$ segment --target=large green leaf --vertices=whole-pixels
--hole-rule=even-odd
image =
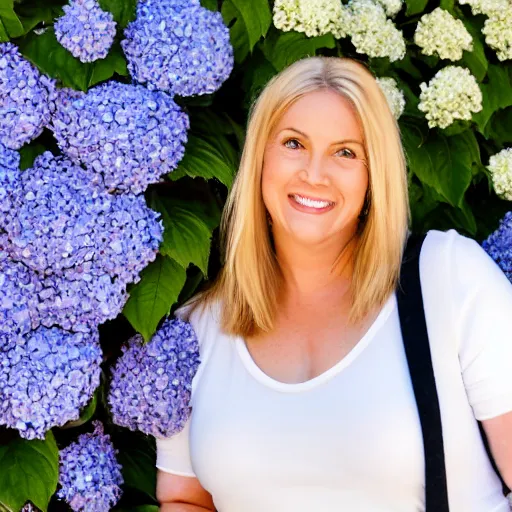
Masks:
[[[472,164],[480,161],[479,147],[473,132],[469,131],[449,137],[435,131],[431,131],[428,138],[423,144],[415,128],[404,121],[402,131],[404,145],[411,171],[424,183],[435,190],[444,200],[453,206],[461,207],[465,192],[471,183],[472,175]]]
[[[19,44],[21,53],[32,62],[43,72],[53,78],[59,79],[64,86],[84,91],[96,83],[108,79],[116,72],[122,75],[127,75],[126,63],[119,45],[114,45],[108,56],[104,59],[89,63],[82,63],[58,43],[53,29],[49,28],[37,36],[33,31],[23,38]]]
[[[47,25],[51,25],[55,19],[59,17],[63,14],[62,5],[66,3],[66,0],[44,0],[44,2],[37,0],[25,0],[24,2],[16,6],[15,10],[24,28],[24,33],[28,32],[41,23]]]
[[[5,445],[0,445],[0,507],[10,512],[18,512],[28,499],[41,510],[46,512],[51,496],[55,493],[58,481],[58,449],[53,434],[49,430],[44,440],[33,440],[29,441],[21,438],[15,438]]]
[[[13,38],[19,37],[25,33],[24,28],[13,7],[13,0],[0,0],[0,24],[4,29],[0,31],[5,42],[8,38]],[[9,37],[5,38],[5,34]]]
[[[423,12],[428,2],[428,0],[406,0],[407,9],[406,10],[406,15],[408,16],[412,16],[416,14],[419,14]]]
[[[473,38],[473,49],[471,52],[463,51],[463,61],[467,66],[478,82],[481,82],[487,74],[488,66],[488,62],[485,55],[483,35],[481,31],[482,25],[480,18],[473,17],[471,18],[461,18],[466,28]]]
[[[221,13],[225,24],[230,27],[230,37],[234,50],[236,63],[240,63],[245,59],[248,53],[252,51],[256,43],[261,37],[266,35],[272,21],[272,17],[267,0],[253,0],[249,2],[246,0],[225,0],[222,6]]]
[[[494,113],[490,120],[487,124],[484,133],[484,135],[495,143],[502,146],[508,144],[512,144],[512,106],[505,109],[501,109]]]
[[[336,44],[335,40],[332,34],[328,34],[316,37],[308,38],[305,34],[297,32],[274,32],[264,40],[262,47],[262,51],[269,62],[279,71],[283,69],[295,61],[307,56],[312,56],[316,55],[317,51],[322,48],[334,48]]]
[[[173,197],[164,197],[156,196],[152,199],[151,207],[161,213],[164,226],[164,237],[160,247],[160,252],[164,255],[171,257],[185,269],[192,263],[201,269],[204,275],[207,275],[212,231],[218,224],[220,211],[216,217],[212,217],[211,212],[206,211],[200,201],[189,201]]]
[[[499,65],[489,64],[487,78],[487,82],[480,84],[483,97],[483,110],[473,115],[473,119],[476,123],[479,131],[485,136],[486,134],[485,128],[492,115],[498,110],[512,106],[512,64],[508,63],[503,63]]]
[[[231,160],[226,158],[217,148],[209,138],[189,135],[185,153],[177,168],[169,174],[169,178],[174,181],[178,180],[184,176],[189,176],[193,178],[200,177],[208,180],[215,178],[225,185],[230,188],[236,171]]]
[[[131,21],[135,19],[135,14],[136,10],[137,0],[99,0],[100,5],[103,10],[108,11],[112,13],[116,22],[117,22],[119,27],[123,28]]]
[[[130,323],[144,338],[146,342],[150,340],[162,318],[169,313],[170,309],[177,299],[186,279],[186,271],[179,263],[165,256],[158,255],[155,261],[149,264],[141,273],[141,280],[130,289],[130,296],[123,309],[123,313]]]

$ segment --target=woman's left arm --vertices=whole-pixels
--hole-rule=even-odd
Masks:
[[[497,466],[502,477],[509,489],[512,489],[512,411],[493,418],[481,421],[483,426],[488,440],[491,451]]]
[[[489,443],[490,448],[500,473],[508,487],[512,489],[512,284],[498,266],[475,241],[457,234],[452,238],[451,269],[453,306],[456,311],[456,336],[462,375],[467,395],[476,419],[481,421]]]

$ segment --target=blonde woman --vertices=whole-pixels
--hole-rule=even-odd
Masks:
[[[192,384],[192,415],[185,429],[173,438],[157,441],[157,496],[163,512],[197,512],[216,509],[220,512],[409,512],[425,510],[425,474],[421,431],[402,341],[395,294],[409,222],[406,167],[398,126],[371,72],[351,59],[315,57],[296,62],[270,81],[251,110],[240,167],[225,208],[221,226],[225,264],[215,282],[176,313],[191,322],[200,340],[202,362]],[[477,243],[454,232],[429,231],[420,255],[423,298],[442,417],[450,512],[504,512],[509,509],[498,478],[490,464],[474,419],[482,420],[502,478],[512,487],[512,285]]]

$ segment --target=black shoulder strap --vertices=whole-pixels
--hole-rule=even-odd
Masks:
[[[440,410],[432,363],[426,323],[424,313],[419,270],[419,256],[425,236],[409,236],[403,259],[397,293],[398,308],[404,345],[422,429],[425,461],[425,494],[426,512],[449,512],[442,428]]]
[[[409,237],[404,255],[397,294],[397,298],[403,341],[420,419],[424,443],[425,465],[425,488],[426,512],[449,512],[441,418],[438,398],[433,369],[422,297],[419,264],[419,256],[425,235]],[[501,481],[505,496],[510,492],[499,472],[493,457],[481,422],[477,422],[487,454],[493,468]]]

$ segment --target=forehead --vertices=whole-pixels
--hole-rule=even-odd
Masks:
[[[296,128],[310,135],[319,134],[328,135],[334,139],[349,136],[363,141],[363,135],[358,116],[350,101],[341,95],[331,90],[320,90],[305,94],[291,105],[282,115],[275,128],[276,132],[289,127]]]

